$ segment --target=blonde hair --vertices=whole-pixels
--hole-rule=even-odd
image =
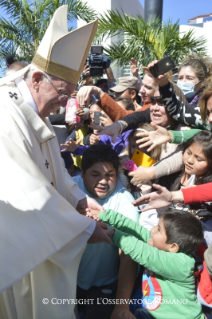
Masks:
[[[156,89],[155,91],[159,89],[159,85],[155,82],[155,78],[154,77],[151,73],[150,71],[146,70],[145,69],[144,76],[146,75],[152,78],[154,82],[154,87],[155,85]]]

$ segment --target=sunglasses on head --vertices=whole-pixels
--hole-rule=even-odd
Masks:
[[[164,106],[164,103],[162,98],[160,97],[162,96],[151,96],[150,99],[151,104],[154,105],[157,103],[159,106]]]

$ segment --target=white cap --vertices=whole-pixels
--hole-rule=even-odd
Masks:
[[[63,5],[55,11],[55,12],[33,59],[31,65],[50,74],[69,82],[77,84],[83,69],[91,45],[98,26],[98,19],[82,27],[71,32],[68,32],[67,21],[67,13],[68,7],[67,5]],[[1,79],[0,84],[1,85],[13,80],[22,75],[30,69],[30,65],[25,68],[16,72],[12,75]]]

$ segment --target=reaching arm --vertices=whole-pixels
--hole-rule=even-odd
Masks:
[[[165,207],[171,205],[172,203],[176,203],[180,202],[180,203],[184,202],[184,199],[183,194],[181,190],[179,191],[171,192],[166,189],[166,188],[156,184],[153,184],[153,188],[157,189],[157,192],[153,192],[149,194],[143,196],[139,198],[132,203],[133,205],[138,206],[145,204],[149,204],[141,211],[146,211],[152,209],[156,209]]]
[[[136,144],[140,145],[139,146],[139,148],[150,147],[146,150],[149,152],[153,149],[158,145],[169,142],[175,144],[182,144],[184,143],[190,138],[202,130],[198,129],[196,129],[177,131],[167,130],[167,129],[157,125],[155,123],[151,122],[151,126],[156,130],[148,132],[137,133],[136,137],[140,137],[142,138],[136,141]]]
[[[147,204],[149,205],[142,210],[143,211],[149,210],[155,208],[155,209],[165,207],[170,205],[173,203],[184,203],[185,205],[195,203],[203,203],[212,201],[212,183],[206,183],[208,184],[198,185],[194,187],[185,188],[178,191],[170,192],[164,187],[162,187],[159,185],[153,184],[153,187],[157,189],[157,192],[153,192],[142,197],[134,201],[132,205],[138,206],[143,204]]]
[[[188,188],[182,189],[183,196],[184,198],[184,202],[186,205],[192,203],[198,203],[211,202],[212,200],[212,183],[206,183],[208,184],[198,185],[195,187]]]
[[[121,118],[121,120],[125,121],[128,125],[127,124],[127,129],[133,129],[137,128],[139,124],[144,123],[150,123],[151,121],[150,114],[150,110],[149,108],[143,111],[142,112],[142,107],[140,110],[131,114],[129,114]]]
[[[192,130],[176,131],[168,131],[171,133],[172,137],[171,143],[177,144],[181,144],[186,142],[188,139],[192,137],[196,134],[202,130],[199,129],[190,129]]]
[[[127,115],[128,114],[134,113],[134,111],[127,111],[124,109],[117,103],[107,94],[104,94],[101,99],[97,103],[101,109],[103,109],[106,114],[110,117],[113,122],[114,122]]]
[[[138,187],[141,187],[143,183],[145,183],[156,178],[157,178],[171,174],[179,171],[183,168],[182,153],[179,149],[172,153],[155,164],[153,166],[146,168],[142,166],[139,166],[137,170],[129,173],[128,175],[133,177],[131,181],[130,182],[134,185]]]
[[[129,233],[139,239],[143,240],[144,242],[148,242],[149,239],[151,235],[150,231],[144,228],[136,222],[118,213],[117,213],[110,209],[107,209],[105,213],[99,212],[99,217],[103,222],[107,222],[108,223],[112,226],[118,228],[123,231]]]
[[[105,72],[107,76],[109,84],[111,82],[115,82],[115,78],[114,77],[113,72],[110,66],[109,67],[105,69]]]
[[[151,233],[141,226],[124,217],[120,214],[115,213],[111,210],[107,210],[105,214],[100,212],[100,218],[116,227],[115,233],[112,239],[115,244],[126,254],[130,256],[133,260],[146,267],[156,273],[167,278],[179,280],[179,275],[182,281],[188,276],[188,272],[190,272],[190,264],[189,267],[185,259],[189,258],[190,262],[193,263],[192,257],[188,257],[182,253],[170,253],[156,248],[151,246],[146,243],[150,238]],[[137,236],[137,232],[134,230],[140,226],[140,234],[143,234],[140,238],[144,236],[146,240],[139,240]],[[178,264],[178,269],[176,269],[176,264]]]
[[[168,113],[175,119],[181,123],[198,128],[203,129],[208,129],[208,126],[205,124],[203,124],[200,113],[199,105],[197,104],[196,106],[188,104],[185,104],[181,101],[179,96],[177,96],[174,90],[172,83],[169,82],[168,84],[164,86],[159,89],[164,102],[164,105]]]
[[[181,123],[186,125],[191,126],[202,129],[206,129],[210,130],[210,126],[209,123],[205,124],[203,123],[201,118],[199,104],[195,105],[185,104],[177,94],[175,93],[173,84],[169,81],[166,75],[160,75],[156,78],[154,78],[155,82],[159,85],[160,94],[164,102],[165,107],[170,116]],[[155,60],[150,63],[147,67],[143,67],[144,70],[150,71],[150,68],[154,66],[159,61]]]

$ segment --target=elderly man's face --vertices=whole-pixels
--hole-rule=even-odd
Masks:
[[[68,99],[75,89],[76,85],[70,82],[67,82],[61,79],[53,77],[54,78],[50,78],[50,82],[41,72],[37,72],[32,76],[33,87],[32,94],[38,109],[39,116],[42,118],[47,117],[55,110],[53,109],[60,107],[60,106],[65,107],[67,103]],[[61,94],[69,96],[61,99]]]

